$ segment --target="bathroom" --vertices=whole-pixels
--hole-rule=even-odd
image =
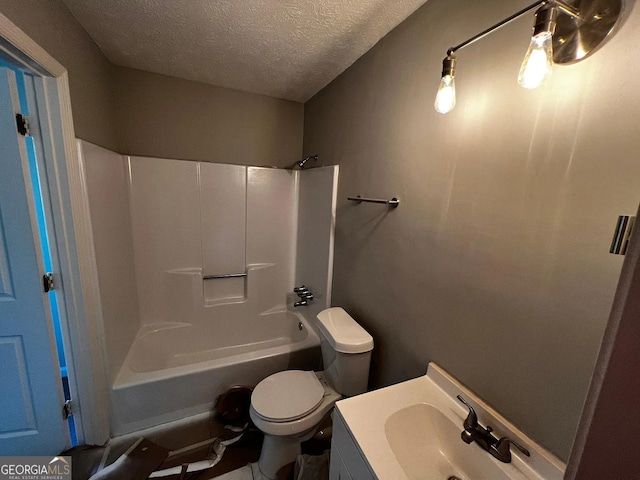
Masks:
[[[341,75],[306,102],[281,100],[116,66],[109,63],[61,2],[29,2],[28,16],[21,2],[5,2],[0,10],[68,69],[76,137],[127,155],[244,165],[284,167],[307,155],[319,153],[319,164],[339,165],[331,303],[344,308],[375,337],[370,389],[423,375],[429,361],[437,362],[564,462],[568,460],[610,312],[623,258],[607,253],[616,217],[621,214],[635,215],[640,167],[633,157],[639,146],[635,129],[640,119],[638,84],[640,72],[629,59],[637,43],[640,17],[630,1],[622,28],[592,57],[574,66],[555,68],[549,84],[531,91],[520,88],[515,80],[530,33],[531,18],[524,17],[459,53],[457,109],[443,117],[432,108],[446,49],[527,4],[503,0],[486,5],[468,1],[429,0]],[[401,199],[398,209],[349,202],[350,195]]]

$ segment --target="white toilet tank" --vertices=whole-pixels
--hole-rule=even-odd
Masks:
[[[373,348],[373,339],[342,307],[333,307],[319,312],[317,318],[322,341],[321,346],[325,375],[337,392],[345,396],[353,396],[367,391],[371,352]]]

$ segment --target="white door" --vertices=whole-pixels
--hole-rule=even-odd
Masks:
[[[42,261],[36,237],[37,233],[24,139],[17,132],[15,114],[18,110],[17,91],[13,72],[0,67],[0,455],[55,455],[65,449],[68,444],[66,428],[62,414],[63,397],[55,354],[49,301],[42,288]]]

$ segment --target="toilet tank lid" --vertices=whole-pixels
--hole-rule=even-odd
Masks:
[[[319,328],[331,345],[337,352],[354,354],[367,352],[373,349],[373,337],[361,327],[345,310],[340,307],[333,307],[324,310],[318,313],[317,317],[319,321]]]

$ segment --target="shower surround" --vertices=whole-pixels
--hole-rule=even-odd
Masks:
[[[90,208],[104,328],[104,348],[111,385],[111,434],[120,435],[211,410],[216,397],[234,384],[253,385],[271,373],[290,368],[318,368],[319,342],[315,328],[315,313],[329,305],[337,176],[337,167],[326,167],[305,171],[139,157],[126,157],[81,141],[79,145]],[[317,294],[312,306],[293,310],[291,289],[303,282]],[[304,241],[304,250],[296,247]]]

